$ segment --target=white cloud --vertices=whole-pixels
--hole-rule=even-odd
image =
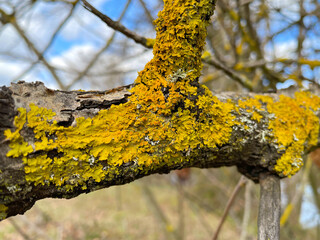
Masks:
[[[0,53],[7,55],[9,59],[11,54],[12,57],[17,57],[25,59],[34,59],[34,55],[27,47],[27,46],[23,40],[22,40],[17,32],[11,25],[8,24],[2,28],[0,34]]]
[[[54,67],[65,69],[69,69],[68,68],[79,71],[83,69],[87,64],[90,60],[90,56],[91,56],[97,51],[96,47],[91,44],[86,44],[82,45],[75,45],[73,46],[69,49],[61,53],[61,55],[56,56],[52,57],[49,61]]]
[[[11,80],[15,78],[21,74],[27,66],[26,64],[18,64],[15,62],[6,62],[0,61],[0,86],[5,85],[10,85]]]
[[[70,19],[61,32],[61,36],[68,40],[85,40],[95,38],[105,39],[110,36],[113,30],[106,26],[106,24],[104,23],[94,15],[87,10],[83,6],[78,6],[75,11],[74,17]],[[99,9],[99,6],[106,2],[101,0],[99,1],[95,1],[89,2],[94,6]]]
[[[281,13],[285,15],[289,18],[293,20],[298,20],[300,15],[299,14],[299,1],[297,0],[280,0],[282,1],[276,0],[268,0],[268,3],[271,8],[280,9],[281,9]]]
[[[273,54],[274,52],[276,60],[277,59],[282,58],[294,58],[296,53],[295,52],[295,51],[297,47],[297,40],[295,39],[291,39],[287,41],[279,42],[275,43],[274,48],[273,50],[271,46],[272,45],[267,45],[266,49],[265,50],[265,56],[268,62],[269,61],[274,61],[272,53]]]

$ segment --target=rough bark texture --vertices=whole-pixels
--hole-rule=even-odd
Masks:
[[[78,195],[113,185],[124,184],[147,175],[157,173],[167,173],[171,170],[186,167],[198,167],[203,168],[227,166],[237,166],[239,171],[257,183],[261,173],[279,174],[273,169],[277,161],[285,151],[279,151],[271,140],[263,140],[262,132],[268,132],[268,125],[264,124],[255,123],[251,118],[252,114],[247,115],[245,111],[242,115],[235,112],[234,122],[240,122],[234,126],[228,143],[212,148],[204,147],[200,149],[183,150],[179,153],[186,161],[171,162],[169,158],[167,164],[156,163],[152,168],[142,169],[135,161],[125,162],[116,166],[118,171],[117,175],[111,174],[111,176],[100,181],[90,178],[80,184],[75,184],[73,177],[60,185],[44,180],[42,184],[26,180],[25,165],[29,165],[19,157],[8,157],[7,154],[10,150],[10,141],[5,139],[3,132],[8,129],[14,130],[14,116],[19,115],[19,108],[30,110],[30,104],[47,109],[52,109],[56,114],[49,122],[56,121],[56,125],[66,129],[76,125],[76,120],[82,117],[89,119],[97,115],[99,111],[109,109],[111,105],[122,105],[128,101],[131,94],[128,90],[133,86],[127,86],[107,91],[73,91],[67,92],[48,89],[40,82],[32,83],[19,82],[8,88],[3,86],[0,92],[1,97],[0,148],[0,190],[0,200],[8,208],[6,212],[7,216],[22,214],[33,205],[36,200],[49,197],[66,198],[71,198]],[[222,101],[228,100],[236,103],[248,97],[253,98],[253,94],[222,93],[214,95]],[[38,155],[47,155],[52,161],[51,166],[63,153],[53,149],[46,152],[45,150],[33,151],[27,156],[31,159]],[[40,141],[34,135],[32,128],[28,128],[26,122],[20,132],[31,146]],[[247,131],[241,128],[243,121],[250,127]],[[265,198],[261,199],[271,203],[270,194]],[[65,169],[67,174],[74,175],[72,171]],[[277,99],[278,95],[274,94],[268,96]],[[107,161],[103,161],[102,166],[108,166]],[[64,165],[74,162],[72,158]],[[149,139],[141,139],[152,144]],[[64,186],[73,185],[72,189]]]
[[[281,205],[280,177],[275,176],[268,173],[261,173],[260,176],[260,201],[258,221],[258,240],[280,240],[280,227]]]

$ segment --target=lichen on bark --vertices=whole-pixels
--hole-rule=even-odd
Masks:
[[[59,190],[55,196],[68,197],[76,195],[72,191],[76,188],[79,193],[94,190],[93,186],[103,187],[115,184],[122,184],[152,173],[166,171],[187,166],[206,167],[214,167],[236,165],[241,172],[257,182],[260,172],[268,172],[284,177],[294,175],[302,166],[301,155],[310,148],[318,144],[320,98],[307,92],[297,93],[295,97],[245,94],[229,98],[213,95],[205,86],[201,86],[198,81],[201,73],[201,54],[205,45],[206,27],[212,14],[214,4],[212,0],[167,0],[156,22],[157,36],[154,45],[154,57],[139,74],[128,98],[106,106],[102,110],[98,108],[92,116],[74,116],[66,120],[64,124],[56,120],[58,112],[31,101],[23,107],[17,109],[18,113],[14,120],[15,129],[7,129],[4,133],[11,149],[6,154],[7,158],[22,159],[26,182],[32,187],[54,188]],[[82,110],[86,108],[84,104],[68,111]],[[11,201],[1,199],[5,205]],[[7,211],[4,204],[0,211]],[[46,90],[49,95],[56,93]],[[23,188],[16,187],[18,193]]]

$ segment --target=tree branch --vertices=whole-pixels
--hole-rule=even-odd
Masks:
[[[298,162],[299,156],[314,146],[310,144],[310,138],[316,128],[316,124],[309,129],[312,118],[302,113],[304,105],[299,106],[294,99],[283,96],[285,100],[278,100],[277,94],[265,95],[242,94],[242,95],[229,93],[215,94],[212,105],[206,107],[215,109],[217,115],[205,115],[209,126],[200,122],[207,109],[199,109],[194,120],[182,114],[178,119],[174,111],[165,117],[155,117],[141,111],[142,106],[136,106],[133,110],[138,118],[130,121],[132,113],[127,112],[134,95],[128,91],[132,86],[99,92],[93,91],[86,92],[76,91],[55,91],[45,88],[43,84],[18,82],[9,88],[3,87],[0,92],[0,107],[1,111],[0,128],[0,176],[1,202],[5,204],[7,216],[25,212],[36,200],[49,197],[68,198],[113,185],[124,184],[145,176],[156,173],[166,173],[172,170],[187,167],[197,167],[204,168],[236,165],[239,171],[254,181],[258,181],[260,173],[267,172],[284,177],[297,171],[299,168],[289,168],[290,162],[285,162],[284,158],[288,156]],[[304,138],[298,130],[285,129],[287,139],[291,130],[291,135],[300,138],[299,143],[292,139],[293,144],[298,143],[307,146],[299,152],[300,147],[289,145],[280,150],[276,138],[279,130],[275,126],[281,122],[295,124],[299,128],[307,131],[308,137]],[[296,116],[291,121],[280,111],[270,112],[266,110],[279,107],[286,111],[289,104],[297,104],[297,109],[290,108],[289,112],[298,111],[300,118]],[[258,111],[259,99],[263,97],[268,100],[267,106]],[[233,105],[235,109],[225,113],[219,109],[229,108]],[[309,96],[302,101],[309,99],[319,101],[319,98]],[[300,119],[304,119],[305,125],[300,125]],[[261,114],[259,122],[254,118]],[[125,128],[128,119],[131,123]],[[220,134],[229,135],[226,139]],[[247,107],[255,102],[253,108]],[[230,106],[227,102],[234,102]]]
[[[268,239],[276,240],[280,240],[280,222],[281,206],[281,202],[280,179],[276,176],[269,175],[268,173],[262,173],[260,180],[260,203],[258,221],[258,240],[270,240]]]
[[[229,199],[224,210],[223,214],[216,231],[213,237],[213,240],[217,240],[220,232],[227,216],[235,199],[239,192],[242,187],[246,185],[247,180],[243,175],[238,182],[232,193],[232,194]]]
[[[85,0],[82,0],[83,4],[84,7],[89,11],[98,17],[110,27],[115,30],[120,32],[129,38],[134,40],[137,43],[142,45],[147,48],[152,48],[154,44],[150,44],[150,43],[146,37],[140,36],[132,31],[128,29],[120,23],[118,22],[113,21],[111,18],[104,14],[99,11],[90,4]],[[154,42],[152,41],[151,41],[152,43]]]
[[[205,168],[227,166],[237,166],[239,171],[257,183],[261,174],[268,174],[281,178],[295,174],[302,165],[302,155],[318,145],[320,104],[320,97],[306,92],[297,93],[294,97],[274,94],[264,95],[229,93],[213,94],[198,82],[201,72],[201,56],[205,44],[206,28],[213,12],[214,0],[195,1],[192,5],[188,0],[166,1],[157,21],[157,35],[153,50],[154,57],[139,74],[134,85],[106,91],[55,91],[47,88],[41,83],[28,83],[20,82],[9,87],[2,87],[0,91],[0,200],[0,219],[23,213],[31,207],[37,200],[50,197],[61,198],[70,198],[106,187],[127,183],[148,175],[158,173],[167,173],[172,170],[187,167]]]

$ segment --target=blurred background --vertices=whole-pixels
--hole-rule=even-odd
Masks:
[[[154,175],[123,186],[112,187],[69,200],[49,199],[38,201],[35,206],[24,215],[10,218],[0,223],[0,239],[71,239],[175,239],[180,240],[211,239],[226,214],[226,219],[217,239],[256,239],[259,186],[242,178],[235,168],[216,169],[189,169],[173,172],[168,175]],[[83,7],[81,1],[55,0],[0,0],[0,85],[9,85],[20,80],[29,81],[43,81],[48,88],[67,90],[104,90],[133,83],[138,73],[152,57],[152,50],[137,43],[111,28]],[[208,32],[206,51],[203,56],[203,74],[200,81],[214,91],[261,92],[274,92],[280,88],[307,89],[320,84],[320,0],[219,0]],[[282,200],[281,239],[320,239],[320,188],[320,150],[305,157],[305,168],[292,178],[282,181]],[[89,2],[101,12],[143,37],[155,38],[155,28],[152,23],[163,6],[162,0],[94,0]]]

